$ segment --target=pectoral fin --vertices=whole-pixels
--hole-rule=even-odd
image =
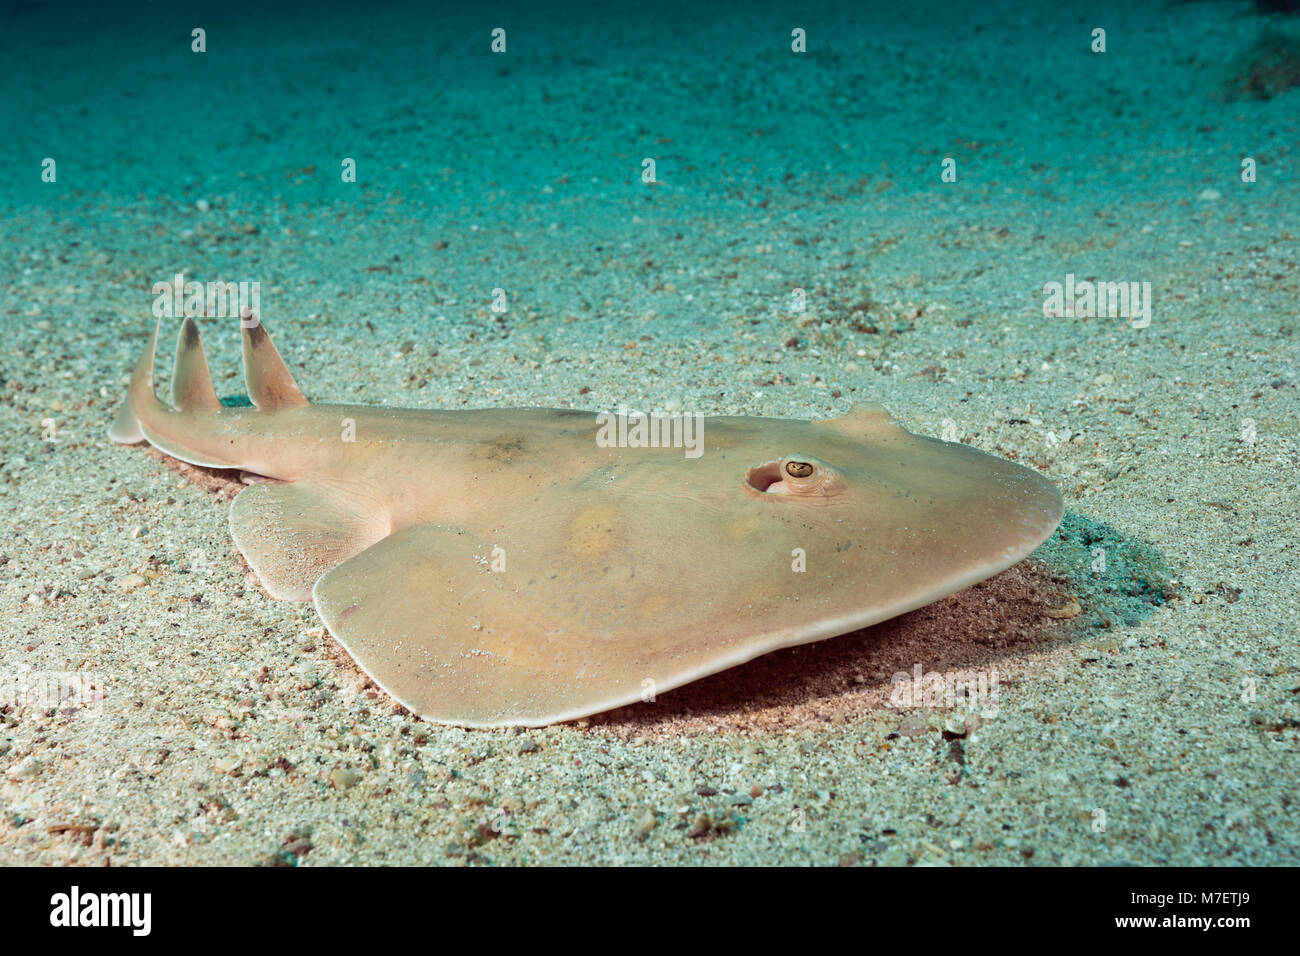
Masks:
[[[251,485],[239,493],[231,507],[230,526],[236,545],[272,596],[283,600],[310,601],[315,582],[324,574],[377,542],[389,532],[388,514],[371,502],[320,482],[304,481],[293,483],[268,482]]]
[[[423,524],[399,531],[324,575],[313,593],[318,614],[361,667],[394,698],[429,720],[468,726],[538,725],[571,718],[639,698],[643,669],[622,633],[606,632],[591,622],[604,616],[567,575],[515,547],[508,556],[465,530]]]

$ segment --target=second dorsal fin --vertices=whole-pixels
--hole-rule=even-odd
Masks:
[[[257,316],[246,310],[241,318],[244,370],[247,390],[251,401],[260,409],[268,410],[305,405],[309,402],[296,384],[266,330]]]

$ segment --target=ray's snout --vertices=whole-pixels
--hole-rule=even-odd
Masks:
[[[1008,567],[1034,551],[1055,530],[1063,515],[1063,500],[1056,486],[1034,470],[963,445],[910,436],[917,444],[916,455],[908,470],[918,496],[912,505],[923,508],[925,516],[917,529],[928,539],[935,556],[944,555],[947,560],[971,570]]]

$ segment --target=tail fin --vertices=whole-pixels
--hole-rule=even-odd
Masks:
[[[308,400],[299,389],[267,332],[257,316],[246,309],[241,317],[243,336],[243,360],[246,384],[251,401],[260,409],[268,410],[309,404]]]
[[[137,444],[145,441],[145,437],[131,407],[129,395],[124,398],[114,419],[108,430],[108,435],[112,441],[122,444]]]
[[[136,409],[147,402],[162,407],[153,390],[154,359],[161,318],[155,327],[146,351],[138,361],[133,373],[127,394],[108,433],[111,440],[124,444],[136,444],[144,441],[145,437],[139,422]]]

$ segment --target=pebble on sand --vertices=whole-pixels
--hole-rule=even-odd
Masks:
[[[687,834],[687,838],[697,839],[706,835],[712,830],[714,825],[711,817],[707,814],[702,813],[697,816]]]
[[[917,737],[921,736],[929,731],[929,727],[927,719],[922,716],[913,714],[906,717],[901,723],[899,727],[899,733],[907,737]]]
[[[350,789],[360,782],[361,778],[360,774],[355,771],[348,768],[335,768],[331,773],[329,778],[330,782],[334,789],[341,791],[345,791]]]
[[[657,823],[654,811],[647,809],[638,820],[634,829],[634,838],[639,841],[644,841],[655,827]]]
[[[30,755],[8,769],[7,774],[8,778],[15,781],[27,779],[33,776],[41,767],[41,763],[34,755]]]
[[[1071,597],[1062,606],[1054,608],[1046,608],[1043,613],[1048,617],[1055,619],[1071,619],[1077,616],[1081,611],[1081,606],[1077,599]]]

